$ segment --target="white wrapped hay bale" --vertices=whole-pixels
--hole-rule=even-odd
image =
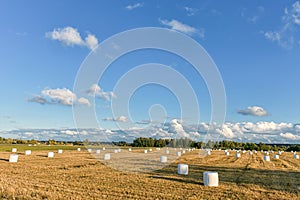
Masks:
[[[77,151],[81,151],[81,148],[77,148]]]
[[[249,151],[249,155],[253,155],[253,152],[251,151]]]
[[[110,155],[111,154],[108,153],[104,154],[104,160],[110,160]]]
[[[16,163],[14,162],[18,162],[18,154],[11,154],[9,158],[9,162]]]
[[[25,155],[31,155],[31,150],[26,150],[25,153]]]
[[[167,156],[161,156],[160,159],[161,164],[162,163],[166,163],[167,161]]]
[[[118,151],[119,152],[123,151],[119,148]]]
[[[130,148],[127,150],[130,152],[133,150]]]
[[[63,152],[62,148],[61,150],[60,148],[58,151],[58,154],[62,154]]]
[[[211,155],[211,151],[209,150],[207,150],[206,153],[206,155]]]
[[[90,153],[92,153],[92,149],[91,150],[90,148],[86,150]]]
[[[257,154],[257,152],[258,151],[254,150],[254,153]]]
[[[241,152],[244,154],[247,152],[244,150]]]
[[[181,152],[176,152],[176,156],[181,156]]]
[[[269,155],[269,152],[265,151],[265,153],[264,151],[265,155]]]
[[[102,149],[104,152],[106,148],[104,147]]]
[[[282,155],[282,152],[280,151],[278,151],[278,155]]]
[[[96,151],[96,154],[100,154],[101,152],[100,148],[99,150],[98,148]]]
[[[17,148],[12,148],[12,151],[10,152],[16,153],[17,152]]]
[[[167,148],[165,151],[166,154],[169,154],[169,150]]]
[[[226,153],[225,151],[225,155],[228,156],[231,154],[227,151]]]
[[[160,148],[156,148],[156,150],[160,150]]]
[[[188,165],[186,164],[178,164],[178,174],[183,175],[188,175]]]
[[[294,155],[295,160],[296,159],[299,159],[299,155]]]
[[[204,172],[203,174],[203,178],[204,186],[217,187],[218,187],[219,182],[218,173],[219,172]]]
[[[115,148],[114,153],[119,153],[119,151],[120,150],[116,149]]]
[[[264,159],[265,161],[269,162],[270,160],[270,156],[266,155],[265,154]]]
[[[187,152],[184,150],[183,149],[182,154],[185,154]]]
[[[275,159],[279,159],[279,155],[274,155],[273,159],[274,158]]]
[[[49,157],[54,157],[54,152],[48,152],[48,157],[51,158]]]
[[[150,147],[149,152],[152,152],[152,148],[151,149]]]
[[[236,153],[236,158],[240,158],[241,156],[241,154],[240,153]]]
[[[144,152],[146,155],[148,151],[146,150],[144,150]]]

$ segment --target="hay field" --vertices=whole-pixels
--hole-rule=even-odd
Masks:
[[[0,152],[0,199],[300,199],[300,160],[294,159],[292,153],[286,152],[281,155],[279,160],[275,160],[271,154],[271,162],[265,162],[263,159],[263,154],[259,152],[251,156],[247,153],[243,154],[241,158],[235,158],[235,154],[232,150],[230,156],[225,156],[224,151],[213,151],[211,156],[205,156],[198,150],[186,153],[173,163],[153,172],[143,173],[133,173],[115,170],[98,161],[95,157],[86,151],[78,152],[74,150],[68,150],[61,154],[55,154],[55,158],[46,158],[47,151],[34,151],[32,155],[26,156],[22,153],[19,153],[19,163],[8,163],[10,152]],[[203,186],[202,175],[204,171],[217,171],[219,174],[219,187],[215,188]],[[185,176],[181,175],[177,175],[177,163],[189,164],[189,175]],[[144,157],[150,154],[156,152],[151,152],[143,155]],[[175,151],[170,151],[170,154],[175,153]],[[115,155],[111,154],[113,160]],[[121,152],[118,156],[122,156]]]

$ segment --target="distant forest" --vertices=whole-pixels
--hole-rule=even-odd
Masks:
[[[195,148],[200,149],[202,148],[219,149],[225,150],[226,149],[255,150],[260,151],[260,150],[267,151],[271,150],[276,151],[280,150],[283,151],[300,151],[300,145],[292,144],[275,144],[253,143],[248,142],[246,143],[226,140],[220,141],[196,142],[187,138],[173,139],[165,139],[145,138],[141,137],[136,139],[131,143],[123,141],[107,143],[108,142],[92,142],[87,140],[81,141],[56,141],[52,139],[45,141],[40,141],[32,139],[33,140],[25,140],[8,138],[4,138],[0,137],[0,144],[31,144],[60,145],[101,145],[105,144],[110,145],[112,144],[117,146],[132,147],[163,147],[167,146],[177,148]]]

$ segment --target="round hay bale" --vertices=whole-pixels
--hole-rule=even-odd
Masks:
[[[104,154],[104,160],[110,160],[110,155],[111,154],[108,153]]]
[[[54,152],[48,152],[47,158],[48,156],[49,158],[54,157]]]
[[[25,155],[31,155],[32,151],[31,153],[31,150],[26,150],[25,153]]]
[[[270,156],[266,155],[265,154],[264,159],[265,161],[269,162],[270,160]]]
[[[218,172],[204,172],[203,174],[203,178],[204,186],[214,187],[218,187],[219,183]]]
[[[162,163],[166,163],[167,161],[167,156],[160,156],[160,162]]]
[[[9,158],[9,162],[15,163],[18,162],[18,154],[11,154]]]
[[[188,175],[188,165],[186,164],[178,164],[178,174],[183,175]]]

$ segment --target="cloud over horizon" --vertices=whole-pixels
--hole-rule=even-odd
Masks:
[[[227,122],[221,125],[213,124],[215,123],[210,124],[202,122],[198,124],[188,125],[177,119],[172,119],[171,121],[163,126],[154,125],[145,128],[137,127],[132,127],[125,130],[101,129],[23,129],[19,129],[3,132],[3,137],[16,137],[26,139],[34,139],[45,140],[49,139],[64,140],[69,140],[88,139],[91,141],[124,141],[131,142],[138,137],[167,138],[177,138],[186,137],[196,141],[221,140],[230,140],[246,142],[253,142],[257,143],[261,142],[270,143],[300,143],[300,125],[297,124],[268,122],[262,121],[256,123],[248,122],[239,122],[235,123]],[[109,118],[106,120],[117,121],[125,121],[126,117],[121,116],[121,117]]]

